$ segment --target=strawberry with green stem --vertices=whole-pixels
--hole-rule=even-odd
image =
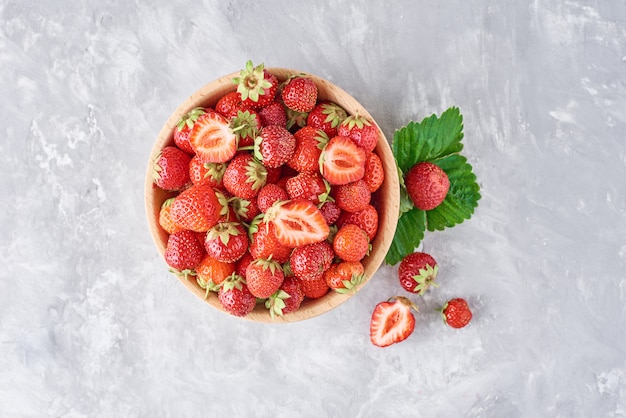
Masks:
[[[170,214],[172,220],[174,224],[182,228],[198,232],[206,232],[217,223],[220,217],[220,213],[223,208],[219,201],[214,189],[209,185],[194,185],[179,194],[171,205]]]
[[[268,105],[274,100],[279,84],[275,76],[264,69],[264,64],[260,64],[255,67],[250,60],[246,62],[245,68],[241,70],[239,76],[233,78],[232,82],[237,85],[237,91],[239,94],[243,105],[247,108],[260,109]]]
[[[415,293],[422,295],[431,287],[439,287],[435,280],[438,273],[438,266],[434,258],[429,254],[422,252],[415,252],[404,257],[399,266],[398,273],[399,280],[402,287],[409,292]]]
[[[189,154],[195,154],[189,140],[189,136],[196,121],[202,114],[206,113],[207,109],[200,107],[195,107],[180,118],[174,130],[173,136],[174,142],[178,148]]]
[[[281,264],[279,262],[269,259],[258,259],[251,262],[246,269],[246,282],[251,293],[258,298],[264,299],[269,297],[279,289],[284,279],[284,276]]]
[[[272,168],[276,168],[280,167],[289,161],[293,155],[296,145],[296,140],[293,134],[281,126],[275,125],[270,125],[262,129],[254,142],[255,157],[262,162],[265,167]]]
[[[438,310],[441,314],[445,323],[452,328],[462,328],[469,324],[473,316],[468,304],[467,301],[462,298],[456,298],[449,300]]]
[[[367,151],[370,152],[374,150],[377,144],[378,138],[378,127],[368,119],[358,114],[349,116],[345,119],[342,122],[338,128],[337,133],[340,136],[349,137],[357,145]]]
[[[357,287],[361,285],[365,281],[366,277],[364,271],[364,267],[361,262],[344,262],[332,264],[330,268],[324,272],[324,277],[329,287],[340,293],[356,292]]]
[[[300,283],[295,277],[285,277],[278,291],[273,294],[266,300],[265,305],[269,312],[272,319],[276,316],[281,316],[298,310],[305,296]]]
[[[207,254],[219,261],[233,263],[240,259],[248,250],[249,243],[247,231],[240,223],[234,222],[227,222],[223,223],[219,223],[207,231],[205,242],[205,247]]]
[[[180,149],[174,146],[165,146],[154,158],[152,168],[152,178],[154,183],[163,190],[172,191],[178,191],[184,189],[190,184],[189,169],[189,165],[191,157]]]
[[[327,101],[320,102],[308,113],[306,125],[312,128],[322,130],[330,138],[337,136],[337,129],[347,116],[346,112],[342,107],[335,103]]]
[[[255,198],[260,190],[266,182],[267,176],[267,171],[265,167],[250,154],[244,153],[236,156],[230,161],[225,171],[223,178],[223,184],[227,191],[233,195],[248,200]]]
[[[230,314],[241,317],[248,315],[255,307],[258,299],[250,292],[246,284],[245,279],[235,273],[234,273],[224,281],[218,292],[218,299],[223,309]]]

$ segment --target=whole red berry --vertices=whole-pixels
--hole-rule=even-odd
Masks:
[[[282,98],[286,107],[297,112],[306,113],[311,111],[314,107],[317,101],[318,90],[313,80],[307,77],[301,76],[297,76],[287,80],[282,91]]]
[[[205,254],[204,249],[193,231],[187,230],[182,230],[169,235],[164,255],[165,260],[168,265],[174,269],[181,272],[194,269],[201,261]]]
[[[442,307],[440,311],[446,324],[454,328],[461,328],[466,326],[472,320],[472,313],[467,302],[461,298],[455,298],[450,300]]]
[[[398,271],[399,282],[405,290],[422,295],[431,286],[436,286],[435,280],[438,272],[438,266],[434,258],[428,254],[423,252],[414,252],[404,257],[400,264]]]
[[[154,183],[163,190],[174,191],[182,190],[190,184],[189,169],[189,165],[191,158],[189,155],[178,148],[173,146],[167,146],[160,151],[156,156],[153,163],[153,168],[152,175]]]
[[[410,169],[406,175],[404,180],[408,194],[417,208],[425,211],[434,209],[443,202],[450,188],[450,183],[447,175],[444,170],[432,163],[427,162],[423,162],[417,164]]]

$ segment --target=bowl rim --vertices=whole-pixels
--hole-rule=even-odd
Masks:
[[[385,190],[385,203],[378,206],[379,216],[379,228],[373,243],[374,251],[363,261],[366,277],[364,281],[351,292],[342,294],[331,290],[324,296],[318,299],[307,299],[297,311],[272,318],[263,304],[259,303],[251,313],[241,318],[255,322],[276,323],[284,323],[301,321],[321,315],[337,307],[350,298],[371,280],[383,262],[394,236],[399,216],[400,198],[399,177],[390,145],[380,127],[370,113],[350,94],[330,81],[310,73],[283,67],[270,67],[265,69],[277,77],[280,83],[290,75],[302,74],[313,79],[322,95],[317,100],[329,100],[337,102],[336,98],[341,97],[340,105],[350,115],[358,114],[369,119],[378,128],[378,140],[375,150],[383,164],[385,179],[380,189],[376,193],[380,197]],[[237,90],[231,79],[240,75],[238,71],[217,78],[201,87],[179,105],[162,127],[151,149],[145,176],[144,197],[146,216],[152,239],[160,255],[162,261],[168,234],[158,224],[158,214],[162,203],[168,196],[173,197],[178,193],[163,191],[153,184],[152,169],[154,157],[163,147],[173,144],[173,130],[182,116],[192,109],[199,106],[213,107],[217,99],[227,93]],[[185,287],[199,298],[223,313],[230,316],[220,305],[216,294],[212,293],[205,299],[205,292],[194,281],[174,274]]]

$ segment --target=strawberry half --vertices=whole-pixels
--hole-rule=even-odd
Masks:
[[[213,111],[209,111],[199,116],[194,124],[191,132],[189,138],[190,145],[201,161],[211,163],[211,162],[220,163],[229,161],[235,154],[237,150],[237,135],[230,129],[229,122],[224,116],[217,112]]]
[[[373,344],[380,347],[385,347],[403,341],[411,335],[415,327],[415,319],[411,309],[419,310],[409,299],[399,296],[397,296],[384,302],[377,304],[373,312],[370,324],[370,339]]]
[[[322,241],[327,238],[330,230],[322,214],[316,206],[311,202],[306,200],[299,199],[277,203],[267,211],[265,218],[267,222],[272,222],[275,226],[277,239],[281,244],[292,248]]]
[[[332,185],[340,185],[350,183],[359,180],[364,177],[365,169],[366,154],[363,149],[358,147],[350,138],[338,136],[331,139],[324,149],[320,157],[320,167],[323,177]]]

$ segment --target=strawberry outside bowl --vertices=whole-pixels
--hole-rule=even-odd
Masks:
[[[323,314],[338,306],[354,295],[373,277],[382,263],[391,244],[396,228],[399,213],[400,193],[398,173],[391,149],[384,135],[369,112],[347,92],[330,82],[317,76],[286,68],[265,68],[282,82],[293,74],[304,74],[315,82],[318,89],[318,101],[327,100],[338,104],[350,115],[357,114],[367,118],[378,127],[378,138],[375,150],[382,162],[385,175],[385,179],[382,185],[372,196],[372,203],[378,211],[379,221],[378,231],[372,243],[372,250],[362,261],[365,271],[365,279],[354,290],[347,293],[339,293],[330,289],[326,295],[316,299],[305,298],[298,310],[281,316],[277,315],[272,318],[263,303],[258,303],[254,310],[243,318],[258,322],[292,322],[304,320]],[[163,148],[174,144],[173,135],[174,129],[181,117],[195,107],[213,107],[221,97],[237,88],[232,79],[238,76],[239,71],[222,77],[209,83],[195,92],[177,108],[169,118],[158,135],[152,149],[146,173],[144,194],[147,219],[152,237],[159,253],[163,256],[165,252],[169,234],[162,229],[159,223],[159,212],[164,201],[177,194],[162,190],[154,184],[152,175],[154,158]],[[216,293],[212,292],[208,294],[192,279],[187,279],[183,276],[172,274],[184,286],[197,297],[226,314],[219,301]]]

